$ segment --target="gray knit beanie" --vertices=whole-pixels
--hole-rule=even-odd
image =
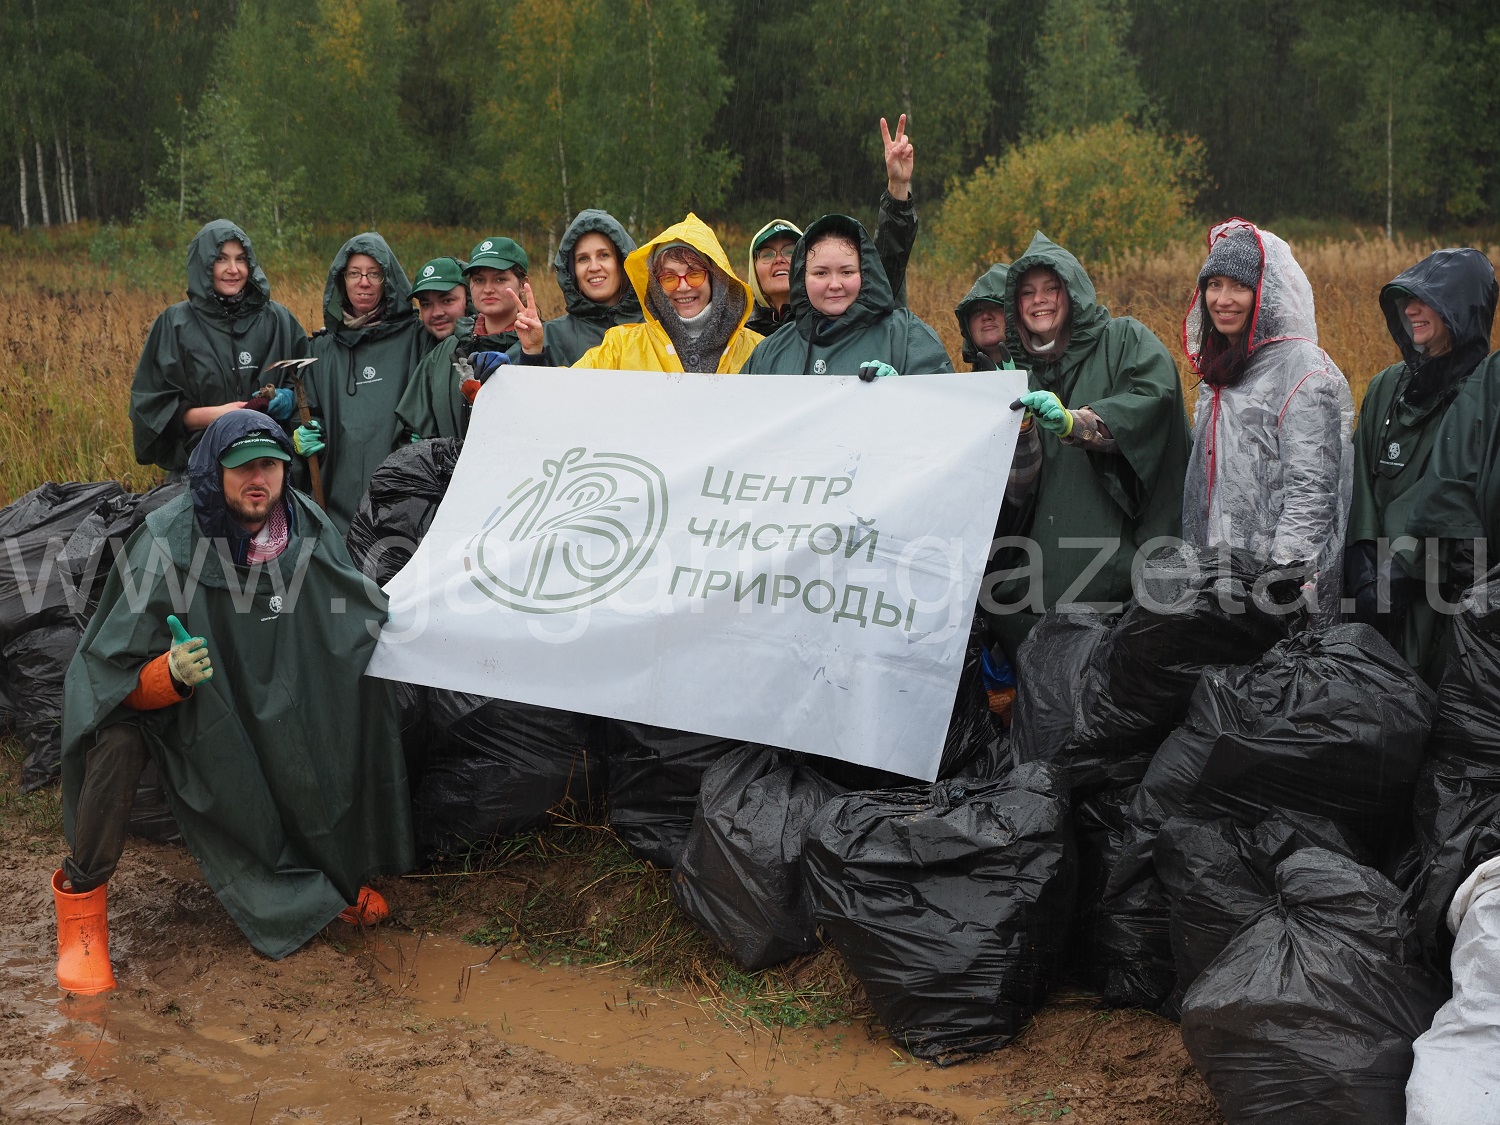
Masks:
[[[1222,276],[1230,278],[1252,289],[1257,287],[1262,273],[1263,263],[1259,243],[1253,232],[1242,227],[1228,232],[1214,243],[1200,272],[1198,282],[1200,289],[1212,276]]]

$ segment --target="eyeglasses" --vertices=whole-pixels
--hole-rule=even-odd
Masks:
[[[685,282],[689,288],[697,288],[705,282],[708,276],[708,271],[704,269],[690,269],[684,274],[678,274],[670,271],[659,273],[655,277],[665,292],[674,292]]]
[[[362,271],[350,268],[346,268],[343,273],[346,280],[354,281],[365,279],[375,284],[383,284],[384,272],[378,268]]]
[[[791,262],[795,247],[795,243],[779,248],[763,247],[755,253],[757,261],[765,263],[773,262],[779,258]]]

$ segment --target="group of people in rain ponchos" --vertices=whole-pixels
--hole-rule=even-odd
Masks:
[[[188,296],[155,321],[135,375],[130,408],[137,459],[192,478],[188,493],[152,516],[146,529],[183,554],[198,537],[223,538],[229,552],[196,597],[211,599],[243,569],[297,544],[323,569],[311,610],[288,615],[264,575],[248,596],[265,599],[264,613],[188,607],[193,638],[167,632],[164,603],[126,610],[116,575],[68,675],[64,775],[72,858],[54,883],[66,900],[105,882],[120,854],[99,790],[125,790],[102,763],[121,723],[145,729],[117,758],[137,775],[149,745],[185,835],[246,933],[273,957],[292,949],[340,906],[363,908],[362,879],[410,863],[410,847],[380,846],[366,804],[399,830],[400,749],[384,681],[363,681],[365,622],[384,615],[379,596],[358,591],[341,540],[381,460],[408,442],[464,435],[477,391],[501,364],[755,375],[913,377],[954,370],[937,334],[905,306],[905,271],[917,228],[910,193],[912,149],[901,122],[892,136],[882,121],[889,181],[874,237],[853,217],[827,214],[805,227],[774,218],[752,237],[743,281],[711,228],[692,213],[638,246],[621,223],[601,210],[580,211],[563,234],[552,266],[567,312],[542,322],[524,249],[510,237],[484,238],[465,259],[435,258],[410,279],[380,234],[360,233],[341,246],[326,275],[323,325],[310,339],[271,294],[247,232],[223,219],[204,226],[188,249]],[[1039,232],[1019,259],[987,269],[956,308],[964,359],[974,371],[1025,370],[1025,413],[1001,508],[999,575],[980,598],[995,659],[1012,657],[1043,611],[1060,602],[1123,603],[1139,551],[1170,540],[1250,548],[1274,567],[1278,586],[1325,621],[1347,612],[1376,626],[1430,682],[1441,673],[1447,617],[1440,611],[1486,567],[1484,545],[1500,519],[1500,373],[1488,348],[1498,289],[1491,263],[1475,249],[1439,250],[1399,275],[1378,296],[1400,359],[1370,383],[1356,433],[1349,383],[1319,345],[1312,289],[1286,242],[1239,218],[1213,226],[1183,326],[1185,351],[1200,388],[1190,430],[1179,373],[1166,347],[1141,322],[1109,313],[1079,260]],[[301,485],[305,459],[318,455],[323,507],[289,488],[269,522],[244,524],[224,499],[244,446],[265,469]],[[178,675],[204,640],[251,682],[184,689]],[[305,792],[306,778],[341,769],[362,775],[363,796],[334,778],[335,821],[324,825]],[[170,654],[171,688],[137,697],[157,653]],[[304,371],[305,410],[276,360],[316,358]],[[270,808],[282,809],[285,835],[261,840],[249,823]],[[185,748],[207,737],[246,756],[192,755]],[[130,709],[148,697],[176,718],[145,721]],[[284,917],[279,879],[309,908]]]

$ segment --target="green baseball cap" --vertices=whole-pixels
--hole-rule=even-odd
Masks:
[[[518,266],[523,272],[529,272],[528,258],[523,248],[515,240],[505,237],[494,237],[484,239],[474,248],[465,273],[478,268],[490,268],[500,270],[511,269]]]
[[[431,260],[419,270],[412,288],[413,298],[418,293],[426,291],[439,291],[446,292],[457,286],[466,284],[464,274],[466,263],[454,257],[448,256]]]
[[[221,466],[227,468],[236,468],[258,458],[269,457],[284,461],[290,461],[291,457],[277,441],[264,431],[255,431],[235,441],[224,451],[219,460]]]
[[[749,250],[752,256],[767,242],[776,236],[785,236],[796,240],[802,237],[803,232],[794,225],[785,220],[774,220],[756,236]]]

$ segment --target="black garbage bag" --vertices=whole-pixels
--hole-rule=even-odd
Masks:
[[[1239,1125],[1401,1125],[1405,1120],[1405,1087],[1412,1063],[1412,1041],[1426,1029],[1449,991],[1440,977],[1420,964],[1410,923],[1401,909],[1401,892],[1387,878],[1349,858],[1321,848],[1299,849],[1276,868],[1274,897],[1237,933],[1186,994],[1181,1019],[1183,1042],[1227,1119]]]
[[[179,496],[186,486],[184,481],[174,481],[156,487],[144,493],[122,493],[105,498],[76,526],[58,559],[68,578],[80,594],[82,605],[74,612],[84,626],[96,609],[120,548],[152,512]]]
[[[1076,886],[1076,860],[1068,823],[1066,788],[1046,766],[1020,765],[1006,779],[990,782],[951,781],[877,793],[851,793],[832,798],[813,820],[802,858],[814,916],[864,985],[876,1013],[893,1037],[914,1055],[945,1065],[1003,1046],[1018,1034],[1049,994],[1064,952]]]
[[[1152,899],[1166,903],[1152,861],[1160,825],[1173,817],[1228,818],[1250,828],[1280,809],[1325,817],[1370,854],[1384,858],[1391,844],[1403,838],[1414,782],[1433,715],[1433,693],[1379,634],[1366,625],[1340,625],[1323,632],[1304,632],[1282,642],[1253,665],[1203,672],[1187,718],[1156,753],[1127,813],[1126,841],[1110,872],[1103,899],[1106,911]]]
[[[1460,886],[1479,865],[1500,854],[1500,786],[1488,786],[1462,779],[1424,776],[1422,787],[1428,795],[1438,795],[1432,815],[1423,817],[1419,801],[1419,839],[1397,880],[1408,883],[1407,908],[1413,917],[1419,941],[1433,966],[1446,972],[1455,939],[1445,923],[1449,907]]]
[[[368,577],[384,586],[409,560],[429,528],[448,487],[463,444],[461,439],[444,438],[413,443],[398,447],[375,472],[346,535],[346,545],[355,564]]]
[[[1044,761],[1066,770],[1073,788],[1088,791],[1131,784],[1141,779],[1156,749],[1185,715],[1198,678],[1205,668],[1254,662],[1306,619],[1301,612],[1276,604],[1265,587],[1271,564],[1242,549],[1177,547],[1146,562],[1136,580],[1137,597],[1117,620],[1074,607],[1055,608],[1041,620],[1017,653],[1019,687],[1015,726],[1018,761]]]
[[[398,718],[409,787],[414,793],[421,781],[431,748],[441,742],[441,734],[433,726],[430,719],[429,696],[433,689],[420,685],[397,681],[394,685],[398,711]]]
[[[1497,568],[1467,592],[1451,627],[1449,652],[1437,696],[1437,717],[1416,789],[1414,826],[1416,841],[1399,880],[1409,884],[1419,937],[1437,965],[1446,966],[1453,939],[1445,920],[1451,898],[1476,866],[1500,852],[1500,611],[1500,572]]]
[[[1183,994],[1228,944],[1232,936],[1274,895],[1275,873],[1281,862],[1302,848],[1317,847],[1367,863],[1370,854],[1329,820],[1302,813],[1278,812],[1249,829],[1227,819],[1172,818],[1163,825],[1154,848],[1154,866],[1170,902],[1170,934],[1178,984],[1168,1009],[1179,1010]]]
[[[1282,643],[1253,665],[1204,672],[1186,720],[1161,747],[1139,789],[1129,815],[1133,839],[1127,860],[1148,866],[1159,826],[1172,816],[1227,817],[1251,827],[1280,809],[1326,817],[1372,854],[1383,857],[1409,814],[1414,785],[1434,715],[1434,694],[1375,630],[1360,623],[1300,634]]]
[[[1177,978],[1169,938],[1169,905],[1162,887],[1157,882],[1143,879],[1106,904],[1104,894],[1109,875],[1123,851],[1128,837],[1127,812],[1138,788],[1133,786],[1106,790],[1075,801],[1070,816],[1078,846],[1079,864],[1078,897],[1067,970],[1069,977],[1102,996],[1110,1006],[1155,1009],[1170,992]]]
[[[1077,729],[1088,721],[1081,709],[1081,696],[1087,671],[1097,651],[1118,623],[1118,617],[1079,607],[1061,606],[1048,610],[1031,631],[1016,653],[1017,696],[1012,711],[1011,744],[1018,762],[1045,762],[1064,772],[1072,789],[1107,787],[1116,759],[1111,753],[1090,754],[1079,744],[1088,741]]]
[[[32,629],[62,620],[82,610],[82,598],[59,559],[73,533],[101,504],[126,494],[122,484],[111,482],[48,482],[0,510],[0,647]]]
[[[694,821],[672,875],[671,890],[674,902],[724,948],[740,968],[752,972],[818,948],[816,928],[803,888],[801,856],[808,825],[823,804],[843,790],[808,766],[799,754],[748,745],[721,758],[704,772]]]
[[[0,668],[4,669],[7,696],[15,702],[11,728],[26,752],[21,775],[21,792],[29,792],[55,782],[60,777],[62,700],[65,675],[82,635],[82,629],[70,619],[34,628],[11,639],[0,652]]]
[[[173,816],[154,759],[147,763],[138,782],[133,804],[128,823],[129,833],[160,843],[181,843],[180,832]]]
[[[609,822],[627,848],[638,857],[660,867],[671,868],[678,862],[693,820],[703,776],[707,769],[725,755],[755,744],[619,720],[606,720],[604,741],[608,775]]]
[[[568,712],[447,690],[428,689],[429,722],[442,735],[429,751],[422,776],[413,798],[413,827],[419,858],[427,863],[446,855],[462,855],[491,839],[518,834],[545,824],[551,811],[569,799],[584,805],[603,788],[593,718]]]

